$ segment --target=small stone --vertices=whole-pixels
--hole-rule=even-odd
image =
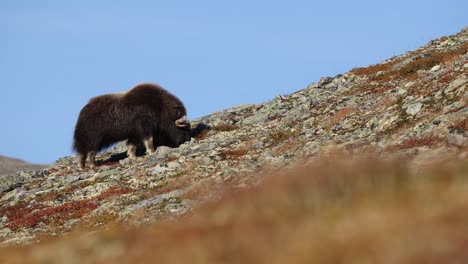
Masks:
[[[172,170],[176,170],[181,168],[181,167],[180,163],[173,161],[168,163],[167,162],[167,167]]]
[[[248,186],[246,183],[241,183],[236,186],[236,187],[240,189],[244,189],[249,187]]]
[[[151,174],[154,175],[156,175],[164,173],[168,171],[169,171],[169,170],[165,164],[161,165],[163,164],[159,164],[157,165],[151,170]]]
[[[36,197],[37,196],[41,196],[47,194],[51,192],[51,190],[47,189],[48,190],[43,190],[35,192]]]
[[[265,123],[269,120],[267,111],[263,113],[258,113],[254,115],[249,117],[242,120],[241,124],[244,125],[248,125],[261,124]]]
[[[123,166],[127,165],[133,162],[132,161],[130,158],[126,158],[126,159],[119,160],[119,164]]]
[[[174,162],[162,163],[157,165],[151,169],[151,174],[154,175],[163,174],[167,172],[172,172],[177,170],[181,168],[181,167],[180,163],[173,161]]]
[[[164,146],[159,146],[156,150],[156,157],[161,158],[167,156],[170,152],[171,154],[171,148]]]
[[[321,87],[330,83],[334,80],[332,77],[322,77],[319,82],[318,85],[320,87]]]
[[[437,91],[434,96],[435,99],[440,100],[442,97],[444,93],[444,90],[442,89],[438,91]]]
[[[399,90],[398,88],[398,93],[399,95],[403,95],[407,93],[408,92],[407,89],[400,88]]]
[[[213,159],[212,159],[209,157],[203,157],[200,159],[200,163],[205,166],[212,165],[214,163]]]
[[[461,76],[449,84],[445,91],[445,93],[449,93],[455,90],[456,90],[464,85],[468,82],[468,79],[466,77],[462,76]]]
[[[421,111],[423,105],[420,103],[416,103],[412,105],[411,105],[406,109],[406,113],[409,115],[414,116]]]
[[[379,119],[378,124],[376,128],[375,127],[376,131],[380,132],[384,131],[392,125],[398,120],[399,116],[397,115],[393,116],[389,115],[384,117],[380,120]]]
[[[468,138],[461,134],[453,133],[449,133],[447,136],[447,140],[449,144],[454,145],[460,147],[468,147]]]
[[[3,238],[7,236],[11,233],[11,229],[7,228],[2,228],[4,229],[0,229],[0,238]]]
[[[116,181],[120,181],[122,179],[121,175],[117,175],[119,174],[115,175],[111,175],[110,178],[111,180]]]
[[[101,171],[95,174],[94,177],[96,179],[100,179],[107,178],[113,175],[118,174],[119,174],[119,170],[115,169],[110,170],[102,171]]]
[[[433,66],[430,70],[430,72],[435,72],[439,70],[440,70],[441,66],[440,65],[437,65]]]
[[[315,89],[319,87],[319,83],[313,83],[309,85],[308,85],[306,89]]]
[[[443,112],[446,113],[455,111],[455,110],[463,108],[465,105],[465,103],[463,102],[457,101],[455,102],[451,103],[453,104],[448,105],[443,108]]]

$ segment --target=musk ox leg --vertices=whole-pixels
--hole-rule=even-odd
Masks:
[[[153,137],[149,137],[144,139],[144,143],[147,153],[151,155],[151,153],[152,155],[155,151],[153,143]]]
[[[90,151],[92,152],[89,152],[88,156],[89,160],[91,163],[91,168],[93,168],[97,166],[96,159],[95,161],[96,152],[94,151]]]
[[[133,144],[128,144],[128,147],[127,154],[130,159],[135,159],[136,157],[137,146]]]
[[[79,161],[81,169],[84,169],[85,167],[85,165],[87,157],[87,153],[83,153],[85,154],[80,154],[79,157]]]
[[[79,157],[79,162],[82,169],[86,168],[85,167],[86,161],[88,158],[91,163],[91,167],[95,167],[97,164],[95,160],[95,158],[96,152],[94,151],[90,151],[92,152],[80,154]]]

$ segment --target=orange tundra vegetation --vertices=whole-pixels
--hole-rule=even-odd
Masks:
[[[402,61],[394,59],[380,64],[372,65],[367,67],[354,69],[350,72],[360,76],[370,76],[370,79],[374,81],[390,81],[397,77],[403,77],[409,79],[416,79],[417,71],[422,70],[429,70],[434,66],[440,64],[448,64],[454,61],[458,57],[467,53],[468,51],[468,43],[465,43],[458,48],[448,51],[443,51],[433,50],[425,54],[418,54],[418,51],[413,52],[412,55],[417,55],[414,60],[396,69],[392,68]]]
[[[435,164],[433,168],[413,169],[401,161],[385,162],[374,160],[351,161],[347,159],[329,159],[315,162],[305,167],[267,177],[261,185],[240,191],[226,191],[222,199],[205,205],[176,220],[167,220],[153,225],[132,230],[117,228],[99,232],[74,234],[56,241],[49,241],[27,247],[0,249],[0,263],[262,263],[468,263],[468,164],[465,160],[454,162],[455,158],[443,165]]]
[[[40,224],[50,224],[61,225],[68,219],[74,219],[84,217],[97,208],[99,200],[107,199],[107,198],[128,193],[131,189],[116,187],[112,187],[93,198],[67,202],[61,205],[53,207],[49,207],[39,204],[34,206],[30,206],[24,202],[14,206],[6,207],[0,210],[0,215],[4,215],[11,219],[9,224],[5,225],[12,230],[17,230],[24,227],[34,227]],[[59,196],[59,194],[52,194],[50,197],[54,198]],[[38,199],[44,199],[42,196]]]

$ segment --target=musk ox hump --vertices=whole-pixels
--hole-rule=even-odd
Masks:
[[[118,100],[124,97],[127,92],[127,91],[123,92],[120,92],[109,94],[102,95],[91,98],[88,102],[88,104],[93,104],[106,101],[113,103],[117,100]]]
[[[159,109],[164,111],[178,108],[182,110],[184,116],[186,114],[186,110],[181,100],[160,86],[156,84],[148,83],[143,83],[137,85],[127,92],[125,94],[123,98],[125,104],[150,104],[156,107],[154,99],[158,99],[158,105],[162,105],[165,107],[163,109]]]

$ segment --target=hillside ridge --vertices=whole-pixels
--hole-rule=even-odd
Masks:
[[[47,167],[47,165],[35,164],[24,161],[23,160],[9,157],[0,155],[0,175],[3,175],[10,174],[25,170],[40,170]]]
[[[0,185],[0,245],[21,245],[63,235],[78,227],[104,229],[111,223],[124,223],[129,226],[139,226],[188,214],[201,203],[218,199],[220,192],[228,186],[237,191],[261,184],[268,172],[308,163],[333,153],[345,153],[344,155],[360,155],[365,152],[381,158],[390,157],[408,161],[411,167],[418,168],[437,162],[467,161],[468,157],[468,27],[457,34],[437,39],[418,49],[367,67],[360,68],[332,77],[325,77],[292,94],[278,96],[264,103],[237,106],[191,121],[194,133],[193,140],[175,149],[160,146],[155,154],[131,160],[125,158],[126,145],[122,143],[98,155],[102,165],[94,169],[80,170],[75,156],[63,157],[44,170],[20,172],[6,176]]]

